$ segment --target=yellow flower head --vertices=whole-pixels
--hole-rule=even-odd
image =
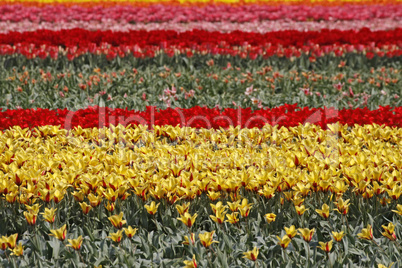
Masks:
[[[8,248],[13,249],[17,246],[16,245],[18,237],[18,233],[11,235],[7,237],[7,244]]]
[[[156,204],[153,200],[150,205],[144,205],[144,206],[149,214],[153,215],[156,214],[158,208],[160,204],[159,202],[156,206]]]
[[[220,192],[208,191],[208,194],[207,194],[211,201],[214,201],[218,199],[221,195],[221,193]]]
[[[252,261],[256,261],[259,253],[259,248],[258,250],[255,246],[254,249],[250,251],[244,252],[243,255],[244,255],[243,258],[246,258]]]
[[[212,209],[213,213],[215,213],[216,215],[217,211],[222,211],[226,209],[227,208],[226,204],[224,207],[223,204],[220,200],[217,204],[213,204],[211,203],[210,205]]]
[[[213,241],[213,236],[215,231],[211,231],[213,232],[206,232],[202,234],[199,234],[199,237],[202,244],[205,248],[207,248],[213,243],[220,243],[217,241]]]
[[[197,218],[198,214],[196,213],[192,216],[187,212],[185,212],[184,215],[180,215],[182,216],[176,219],[178,219],[183,222],[186,226],[190,228],[194,223],[196,218]]]
[[[89,213],[89,212],[92,208],[93,207],[87,204],[85,203],[87,202],[81,202],[83,203],[79,203],[81,207],[83,212],[85,215]]]
[[[345,236],[344,231],[340,231],[342,232],[332,232],[333,236],[333,238],[336,240],[334,241],[340,242],[344,236]]]
[[[238,200],[234,202],[227,202],[228,205],[230,210],[233,212],[237,211],[240,206],[240,200]]]
[[[184,245],[189,245],[191,240],[191,244],[194,245],[195,243],[195,235],[196,234],[192,233],[190,235],[190,239],[188,236],[184,236],[185,241],[181,243]]]
[[[210,215],[211,219],[215,222],[219,224],[222,224],[224,221],[226,213],[226,211],[218,210],[217,209],[215,217],[214,215]]]
[[[109,239],[110,237],[114,242],[119,243],[121,242],[123,235],[123,230],[119,230],[115,233],[110,233]]]
[[[295,207],[297,214],[301,216],[302,215],[306,212],[305,211],[309,210],[307,209],[306,209],[304,205],[300,205],[302,206],[295,206]]]
[[[361,233],[357,234],[360,239],[374,240],[373,239],[372,226],[370,225],[368,225],[367,228],[363,228]]]
[[[179,214],[182,215],[186,212],[188,211],[190,204],[188,201],[187,203],[185,203],[182,205],[176,205],[176,208]]]
[[[126,222],[126,220],[123,220],[123,212],[119,212],[121,213],[119,215],[115,215],[108,217],[108,218],[114,227],[118,229],[121,229],[122,227]]]
[[[192,260],[188,261],[190,260],[184,260],[183,263],[185,264],[184,268],[197,268],[197,264],[196,262],[195,255],[193,255]]]
[[[319,215],[325,219],[328,219],[330,211],[329,213],[329,206],[327,204],[323,204],[322,209],[316,209],[316,211]]]
[[[284,227],[286,233],[289,238],[291,239],[296,236],[297,232],[295,227],[293,224],[292,226],[288,228],[286,227]]]
[[[286,235],[281,238],[278,236],[277,235],[278,240],[278,244],[284,249],[286,249],[291,241],[291,238],[287,235]]]
[[[311,229],[305,228],[300,228],[299,231],[303,238],[306,242],[310,242],[314,234],[315,230],[314,228],[310,230]]]
[[[106,209],[110,212],[113,212],[115,208],[115,204],[112,202],[109,203],[108,201],[106,206],[106,204],[104,205]]]
[[[239,214],[238,212],[234,212],[230,214],[226,214],[226,217],[229,219],[227,220],[226,221],[232,224],[235,224],[240,221],[239,220],[237,217],[238,213]]]
[[[333,242],[333,240],[328,241],[330,242],[319,242],[319,246],[320,244],[319,248],[326,252],[330,252],[332,248]]]
[[[267,213],[269,214],[265,214],[264,216],[266,219],[268,223],[274,222],[276,218],[276,215],[273,213]]]
[[[66,228],[66,224],[64,224],[61,228],[54,230],[50,230],[51,234],[50,235],[55,237],[61,241],[64,241],[66,237],[67,232]]]
[[[100,203],[101,202],[103,197],[101,196],[103,195],[95,196],[94,194],[90,193],[88,196],[88,200],[89,200],[91,206],[93,207],[97,207]]]
[[[83,237],[81,236],[77,237],[79,238],[73,239],[68,239],[69,245],[66,246],[73,248],[75,250],[79,250],[81,247],[83,241]]]
[[[40,213],[43,215],[45,221],[50,222],[48,223],[53,223],[55,220],[55,214],[57,210],[57,208],[53,208],[49,209],[50,208],[45,208],[45,209],[44,213]]]
[[[378,268],[391,268],[393,266],[394,262],[393,262],[388,266],[386,266],[382,264],[378,264]]]
[[[23,247],[21,243],[21,241],[12,251],[11,255],[18,256],[16,257],[21,256],[23,255]]]
[[[30,212],[32,214],[36,214],[36,216],[39,212],[39,208],[40,210],[41,205],[37,204],[35,204],[31,206],[25,204],[25,206],[29,213]]]
[[[402,216],[402,205],[400,204],[397,205],[397,210],[392,210],[392,212],[394,212]]]
[[[37,218],[37,214],[34,214],[30,212],[24,211],[24,213],[23,213],[25,217],[28,224],[31,225],[35,225],[36,223]]]
[[[123,229],[125,233],[128,238],[132,238],[136,233],[138,229],[139,228],[133,228],[130,226],[127,227],[129,228],[123,228]]]
[[[349,205],[350,205],[349,203],[350,199],[349,199],[345,201],[341,198],[338,200],[339,201],[334,203],[337,205],[337,209],[333,209],[339,212],[340,214],[345,215],[348,213],[349,209]]]
[[[386,231],[381,234],[392,241],[396,241],[397,238],[395,232],[394,233],[395,225],[391,222],[387,225],[389,226],[382,225],[383,229]]]

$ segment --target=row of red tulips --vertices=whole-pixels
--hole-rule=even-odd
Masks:
[[[49,5],[41,7],[18,5],[0,5],[0,21],[9,21],[16,22],[26,20],[38,22],[41,21],[53,22],[60,21],[75,21],[80,20],[87,21],[91,21],[95,20],[100,21],[107,19],[129,22],[163,22],[167,21],[178,22],[205,21],[225,21],[246,22],[266,20],[291,19],[300,21],[315,20],[368,20],[376,18],[390,18],[397,19],[402,17],[402,6],[397,4],[389,5],[355,5],[333,6],[318,5],[314,6],[302,5],[245,5],[235,6],[220,4],[222,5],[208,5],[204,6],[154,5],[143,7],[127,5],[114,5],[106,7],[95,3],[89,3],[95,5],[91,7],[74,6],[68,7],[64,5]]]
[[[178,32],[170,30],[115,32],[109,31],[90,31],[82,29],[62,30],[58,31],[40,30],[33,32],[12,32],[5,34],[0,34],[0,44],[26,44],[64,46],[88,46],[91,44],[97,44],[106,43],[113,46],[128,45],[136,45],[140,48],[148,46],[158,46],[165,48],[174,46],[180,48],[196,48],[198,44],[207,47],[216,47],[227,48],[235,46],[265,46],[280,45],[285,47],[292,46],[300,48],[306,45],[317,44],[322,46],[336,44],[345,44],[378,46],[394,44],[402,48],[402,28],[398,28],[390,31],[370,31],[367,27],[358,31],[352,30],[345,31],[335,30],[309,31],[305,32],[290,30],[271,32],[263,34],[257,33],[236,31],[229,33],[211,32],[203,30],[196,30],[178,33]]]
[[[152,106],[141,112],[123,109],[116,109],[97,107],[92,107],[75,111],[64,109],[51,110],[45,109],[7,110],[0,113],[0,129],[5,129],[17,125],[23,128],[50,125],[59,125],[63,128],[70,129],[77,126],[85,128],[100,127],[119,124],[126,125],[130,124],[188,126],[199,128],[226,128],[230,126],[238,126],[250,128],[255,127],[261,127],[265,124],[289,127],[307,123],[312,123],[324,128],[329,124],[337,123],[352,125],[376,124],[389,126],[402,127],[402,107],[381,107],[376,110],[370,110],[366,108],[348,109],[338,110],[334,108],[299,108],[297,104],[291,105],[287,104],[276,108],[257,110],[252,111],[250,108],[228,109],[221,110],[217,108],[197,107],[186,109],[174,109],[158,110]]]
[[[249,58],[253,60],[260,56],[266,59],[273,56],[284,57],[288,58],[295,57],[301,57],[303,54],[311,56],[309,60],[313,62],[318,57],[329,55],[339,57],[343,56],[347,53],[360,53],[371,59],[376,56],[390,58],[402,56],[402,48],[399,48],[395,45],[386,45],[379,47],[368,45],[328,45],[324,46],[314,45],[307,45],[300,48],[292,47],[272,46],[268,47],[252,46],[237,48],[239,47],[221,48],[217,46],[203,45],[197,45],[192,48],[183,48],[169,47],[162,49],[158,46],[146,46],[141,48],[137,45],[121,45],[115,48],[109,44],[105,43],[98,45],[91,43],[90,44],[78,47],[76,46],[69,46],[65,48],[54,46],[42,45],[38,47],[33,44],[17,44],[14,46],[6,44],[0,45],[0,55],[21,55],[29,59],[38,57],[42,59],[49,57],[53,59],[57,59],[61,56],[66,56],[69,61],[80,56],[88,53],[96,55],[106,55],[108,60],[112,60],[117,57],[122,58],[131,55],[137,58],[151,58],[163,53],[170,57],[180,54],[191,57],[195,54],[206,55],[204,54],[239,56],[242,58]]]

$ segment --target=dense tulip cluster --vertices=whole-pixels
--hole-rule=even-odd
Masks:
[[[74,209],[79,208],[85,216],[95,209],[99,214],[102,209],[111,215],[107,218],[117,231],[108,237],[115,243],[122,243],[124,231],[128,239],[134,237],[138,229],[127,225],[126,211],[115,214],[115,208],[138,199],[145,203],[144,207],[154,218],[161,204],[176,205],[179,221],[190,230],[199,220],[199,213],[190,213],[189,208],[203,196],[209,200],[212,211],[211,220],[220,226],[225,222],[235,226],[251,217],[265,217],[268,224],[276,222],[277,215],[273,213],[262,215],[254,209],[255,205],[243,196],[256,196],[265,200],[277,200],[283,205],[287,201],[300,218],[309,210],[305,206],[313,196],[331,196],[320,210],[318,206],[315,213],[327,220],[336,214],[343,218],[348,216],[351,204],[350,193],[366,200],[379,200],[384,207],[391,208],[401,195],[401,191],[397,190],[400,184],[402,163],[398,157],[401,144],[402,129],[370,125],[349,127],[338,123],[329,125],[327,131],[309,123],[303,126],[278,128],[267,125],[261,129],[233,128],[217,130],[199,129],[185,127],[155,126],[152,132],[145,126],[124,127],[120,125],[107,128],[74,128],[69,131],[51,126],[43,126],[32,130],[14,127],[1,134],[0,141],[3,145],[1,182],[0,186],[1,200],[6,203],[5,208],[17,204],[22,205],[27,224],[33,226],[38,225],[38,214],[44,207],[43,219],[51,224],[59,213],[54,207],[66,202]],[[285,227],[286,235],[278,238],[281,247],[285,250],[299,233],[306,243],[311,243],[316,229],[301,228],[297,229],[293,226]],[[200,243],[207,249],[220,242],[212,239],[215,231],[199,233]],[[50,235],[63,242],[69,235],[67,225],[63,224],[59,229],[50,229]],[[395,226],[391,223],[382,226],[385,231],[382,235],[392,241],[396,241]],[[4,237],[3,250],[10,247],[17,256],[22,248],[13,249],[17,239]],[[358,234],[359,239],[373,240],[373,231],[370,225]],[[83,241],[81,236],[76,239],[68,239],[70,247],[79,250]],[[244,258],[256,261],[259,253],[258,248],[244,253]],[[331,252],[333,240],[320,243],[320,248],[327,253]],[[345,234],[341,232],[331,232],[335,241],[340,242]],[[183,244],[195,243],[194,233]]]

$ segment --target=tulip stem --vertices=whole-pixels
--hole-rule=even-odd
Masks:
[[[210,267],[214,266],[212,264],[212,259],[208,251],[207,250],[208,262],[210,265]]]
[[[8,254],[7,256],[7,251],[5,251],[5,255],[8,261],[9,263],[10,261]]]
[[[77,251],[82,262],[85,264],[85,262],[79,250]]]
[[[330,265],[330,268],[334,267],[333,266],[332,263],[330,259],[329,253],[327,250],[326,254],[327,252],[328,261]]]

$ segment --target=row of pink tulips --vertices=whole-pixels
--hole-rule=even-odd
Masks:
[[[205,21],[229,21],[241,23],[255,21],[289,19],[301,21],[318,20],[367,20],[383,18],[396,19],[402,18],[402,5],[372,5],[368,6],[362,5],[328,6],[314,6],[292,5],[273,6],[263,5],[245,5],[241,6],[217,5],[208,5],[204,7],[188,6],[152,5],[148,7],[122,6],[116,6],[106,7],[98,6],[89,8],[77,6],[68,7],[61,5],[53,5],[41,7],[32,7],[20,5],[4,5],[0,7],[0,21],[11,21],[15,22],[27,20],[38,22],[43,21],[49,22],[64,21],[86,21],[110,19],[126,22],[161,22],[165,21],[178,22]]]
[[[157,22],[145,23],[129,24],[113,20],[95,21],[50,22],[42,22],[38,23],[27,20],[18,22],[0,21],[0,33],[35,31],[38,30],[64,30],[78,28],[89,30],[109,30],[119,32],[126,32],[132,30],[144,30],[148,31],[161,30],[173,30],[179,32],[190,31],[196,29],[210,31],[217,31],[226,33],[241,29],[246,32],[266,33],[273,31],[293,30],[302,31],[318,31],[324,29],[351,30],[355,29],[358,30],[366,27],[373,31],[378,31],[391,30],[397,28],[402,25],[402,19],[394,20],[396,19],[375,19],[367,21],[360,20],[346,21],[295,21],[291,20],[259,21],[241,23],[231,22],[211,22],[201,21],[185,23],[175,22],[169,22],[155,23]]]

